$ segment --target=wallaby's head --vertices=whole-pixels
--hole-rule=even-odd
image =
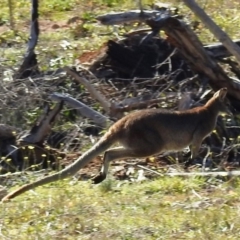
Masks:
[[[207,105],[214,105],[217,109],[215,110],[218,110],[220,112],[225,112],[229,113],[229,111],[226,105],[225,99],[227,94],[227,88],[220,88],[222,89],[218,90],[208,102]]]
[[[227,88],[222,88],[216,92],[213,96],[215,99],[218,99],[222,102],[224,102],[227,92]]]

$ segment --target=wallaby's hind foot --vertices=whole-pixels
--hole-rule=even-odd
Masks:
[[[106,179],[106,175],[100,172],[95,176],[94,176],[91,180],[93,184],[98,184],[105,180]]]

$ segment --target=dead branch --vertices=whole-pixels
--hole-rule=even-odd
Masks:
[[[42,145],[46,137],[49,133],[51,129],[51,128],[55,122],[57,116],[61,110],[63,106],[63,102],[59,102],[53,109],[50,109],[48,105],[45,107],[43,115],[42,115],[38,121],[36,121],[29,134],[25,136],[20,139],[20,142],[22,142],[34,144],[38,144]]]
[[[214,57],[215,58],[226,58],[232,56],[232,55],[222,43],[215,43],[213,44],[205,45],[204,47],[208,52],[209,55]],[[240,47],[240,40],[238,39],[236,40],[232,41]]]
[[[102,106],[104,107],[105,111],[107,111],[108,115],[117,119],[121,118],[122,117],[124,112],[126,112],[137,109],[142,109],[147,107],[153,104],[159,103],[162,99],[157,98],[155,100],[153,95],[148,95],[125,99],[121,102],[120,103],[112,102],[108,102],[106,98],[91,85],[84,77],[80,76],[75,72],[68,67],[64,67],[65,71],[86,87],[93,97],[94,98],[99,101]],[[98,116],[96,116],[96,112],[82,103],[68,96],[64,96],[64,100],[62,95],[56,94],[58,95],[50,96],[55,98],[55,99],[60,97],[62,101],[63,100],[66,101],[72,107],[80,108],[82,112],[84,108],[85,113],[81,112],[81,114],[85,116],[94,120],[95,122],[99,124],[98,120],[99,120]],[[103,122],[104,126],[100,121],[101,126],[106,127],[105,122]],[[96,121],[96,117],[98,118],[97,122]],[[101,115],[101,117],[105,117],[103,116]],[[105,120],[107,121],[107,117]]]
[[[155,10],[150,11],[144,10],[145,11],[137,10],[131,10],[133,11],[123,12],[118,12],[110,13],[102,15],[96,17],[97,20],[101,22],[101,24],[106,25],[115,25],[132,22],[139,22],[144,21],[149,18],[154,17],[158,14],[161,14],[166,11],[163,11],[163,12]]]
[[[219,41],[223,43],[223,44],[233,56],[235,56],[237,60],[239,65],[240,65],[240,50],[239,46],[233,43],[231,39],[225,32],[221,30],[221,28],[217,26],[213,20],[207,15],[203,9],[199,7],[197,3],[193,0],[183,0],[184,3],[193,11],[195,15],[199,17],[201,20],[209,29]]]
[[[39,72],[37,60],[36,55],[34,50],[37,44],[39,32],[38,15],[38,0],[32,0],[32,9],[31,22],[30,35],[29,39],[26,53],[22,63],[16,75],[16,78],[26,78],[32,75],[38,74]]]
[[[78,110],[79,113],[83,116],[93,120],[97,125],[103,127],[101,128],[105,128],[107,127],[107,123],[109,120],[109,119],[100,113],[94,110],[83,103],[71,97],[72,96],[65,95],[58,93],[54,93],[50,95],[50,97],[51,99],[57,101],[63,101],[69,106],[73,108]]]
[[[77,73],[68,67],[64,67],[64,69],[67,73],[68,74],[72,76],[75,80],[81,84],[82,84],[86,87],[90,94],[94,99],[98,100],[101,105],[106,112],[109,113],[110,111],[111,103],[108,102],[106,98],[91,85],[89,81],[83,77],[78,75]]]

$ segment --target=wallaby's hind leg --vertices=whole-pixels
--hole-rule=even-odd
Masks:
[[[106,151],[103,158],[103,164],[101,169],[98,175],[97,175],[93,178],[92,179],[93,183],[96,184],[102,182],[106,178],[108,171],[109,167],[109,163],[112,161],[119,159],[129,158],[134,157],[144,157],[144,155],[143,154],[134,152],[135,151],[131,149],[127,149],[122,147],[117,147],[119,148],[113,148]]]

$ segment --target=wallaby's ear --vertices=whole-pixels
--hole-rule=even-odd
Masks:
[[[224,101],[225,98],[227,93],[227,88],[221,88],[221,89],[217,91],[214,95],[215,98],[219,98],[220,101]]]

